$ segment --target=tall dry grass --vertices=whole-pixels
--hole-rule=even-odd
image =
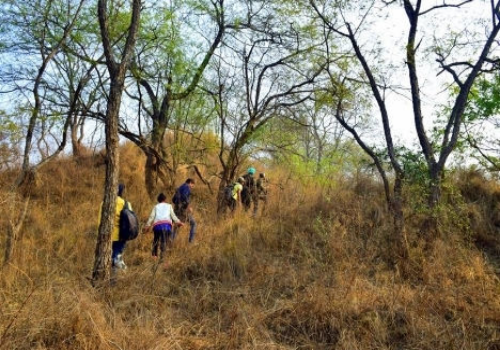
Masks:
[[[168,268],[154,271],[150,254],[151,234],[145,234],[129,244],[124,255],[129,269],[119,275],[115,286],[95,290],[89,283],[95,245],[97,210],[102,197],[103,167],[91,158],[75,161],[69,158],[49,165],[40,176],[23,233],[17,244],[12,263],[2,270],[0,280],[0,349],[368,349],[500,349],[500,284],[492,264],[470,239],[471,227],[481,226],[486,234],[495,237],[487,200],[467,202],[465,185],[457,181],[457,185],[464,193],[464,204],[456,206],[456,212],[442,223],[445,234],[428,249],[419,239],[418,216],[409,216],[408,234],[411,244],[405,275],[388,263],[391,226],[378,185],[368,178],[356,183],[342,183],[323,189],[285,175],[283,170],[270,171],[271,192],[267,210],[255,220],[241,212],[232,217],[217,219],[213,196],[200,184],[193,192],[199,226],[196,245],[187,244],[187,228],[182,229],[168,258]],[[121,150],[129,161],[121,167],[121,178],[127,185],[126,195],[143,221],[153,205],[143,189],[142,160],[132,147],[126,147]],[[473,222],[467,228],[453,220],[453,215]]]

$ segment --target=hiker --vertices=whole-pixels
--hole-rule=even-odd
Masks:
[[[125,188],[124,184],[120,183],[118,186],[118,195],[116,198],[115,214],[113,226],[113,230],[111,234],[112,246],[112,267],[116,269],[121,269],[125,270],[127,267],[123,260],[123,254],[126,244],[126,240],[120,240],[119,230],[120,224],[120,214],[125,205],[125,201],[123,197],[123,193]],[[101,220],[102,210],[102,202],[101,207],[99,213],[99,224]],[[129,210],[132,210],[130,203],[128,203]]]
[[[259,200],[264,202],[264,211],[267,204],[267,196],[268,192],[267,185],[268,182],[265,173],[260,173],[256,184],[257,198],[258,202]]]
[[[234,185],[232,185],[231,193],[231,197],[226,201],[226,204],[229,208],[231,212],[234,212],[241,201],[242,196],[241,195],[243,188],[243,184],[245,180],[243,177],[240,177]]]
[[[252,201],[253,203],[253,216],[257,215],[258,205],[258,199],[257,194],[256,183],[254,179],[254,175],[256,171],[254,167],[249,167],[246,173],[243,177],[244,181],[243,188],[241,195],[241,198],[245,211],[248,211],[250,208]]]
[[[184,225],[175,214],[172,205],[166,202],[166,194],[160,193],[157,198],[158,203],[153,208],[145,226],[144,231],[149,231],[152,224],[154,238],[153,236],[152,251],[152,256],[157,259],[158,255],[158,246],[160,249],[160,262],[163,260],[166,249],[171,246],[173,239],[172,226],[174,221],[179,227]]]
[[[188,242],[191,243],[193,242],[196,232],[196,223],[193,217],[193,210],[190,202],[191,190],[195,187],[195,182],[193,178],[188,178],[176,191],[172,199],[174,206],[174,211],[177,216],[184,222],[189,222],[190,226],[190,230],[189,235]],[[178,228],[174,228],[173,235],[174,240],[177,233]]]

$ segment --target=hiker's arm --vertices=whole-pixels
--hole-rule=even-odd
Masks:
[[[180,226],[182,226],[184,225],[176,215],[173,209],[173,207],[170,207],[170,216],[172,219],[172,221]]]
[[[148,231],[155,218],[156,211],[156,207],[154,207],[146,223],[144,230]]]

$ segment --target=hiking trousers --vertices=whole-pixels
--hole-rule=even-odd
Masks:
[[[153,237],[152,251],[152,255],[154,256],[158,256],[158,247],[160,251],[160,258],[164,258],[163,257],[167,247],[167,243],[170,246],[173,239],[172,231],[162,228],[158,229],[153,229],[154,239]]]
[[[124,241],[113,241],[112,244],[112,262],[114,263],[119,255],[122,255],[126,245],[126,242]]]
[[[193,242],[194,239],[196,234],[196,229],[197,225],[193,215],[186,210],[181,210],[177,209],[177,212],[174,208],[174,211],[178,218],[184,223],[189,222],[190,227],[189,236],[189,243]],[[173,228],[173,239],[175,239],[177,235],[179,228],[178,226],[177,226]]]

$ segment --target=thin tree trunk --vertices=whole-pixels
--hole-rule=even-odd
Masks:
[[[111,269],[111,235],[114,223],[116,202],[119,165],[119,155],[118,151],[119,141],[119,133],[118,129],[120,105],[124,88],[125,74],[134,48],[140,21],[141,0],[133,0],[132,9],[132,15],[125,46],[123,50],[120,63],[115,62],[113,55],[109,32],[107,0],[98,0],[98,16],[102,42],[111,83],[107,106],[105,127],[106,137],[106,175],[103,201],[95,253],[95,257],[91,281],[93,286],[97,286],[101,282],[109,280]]]
[[[104,200],[102,206],[101,219],[95,252],[95,257],[92,275],[92,283],[95,287],[97,281],[106,281],[110,279],[111,265],[111,235],[114,224],[118,180],[119,164],[119,155],[118,148],[119,144],[118,129],[118,117],[122,91],[119,86],[113,85],[112,90],[110,94],[108,103],[105,129],[106,133],[106,171]]]
[[[394,247],[393,251],[395,254],[395,261],[400,261],[401,259],[405,259],[408,255],[408,246],[406,234],[405,219],[403,209],[404,204],[403,193],[403,185],[404,179],[401,174],[396,174],[394,185],[393,199],[391,208],[393,217],[394,237]]]

